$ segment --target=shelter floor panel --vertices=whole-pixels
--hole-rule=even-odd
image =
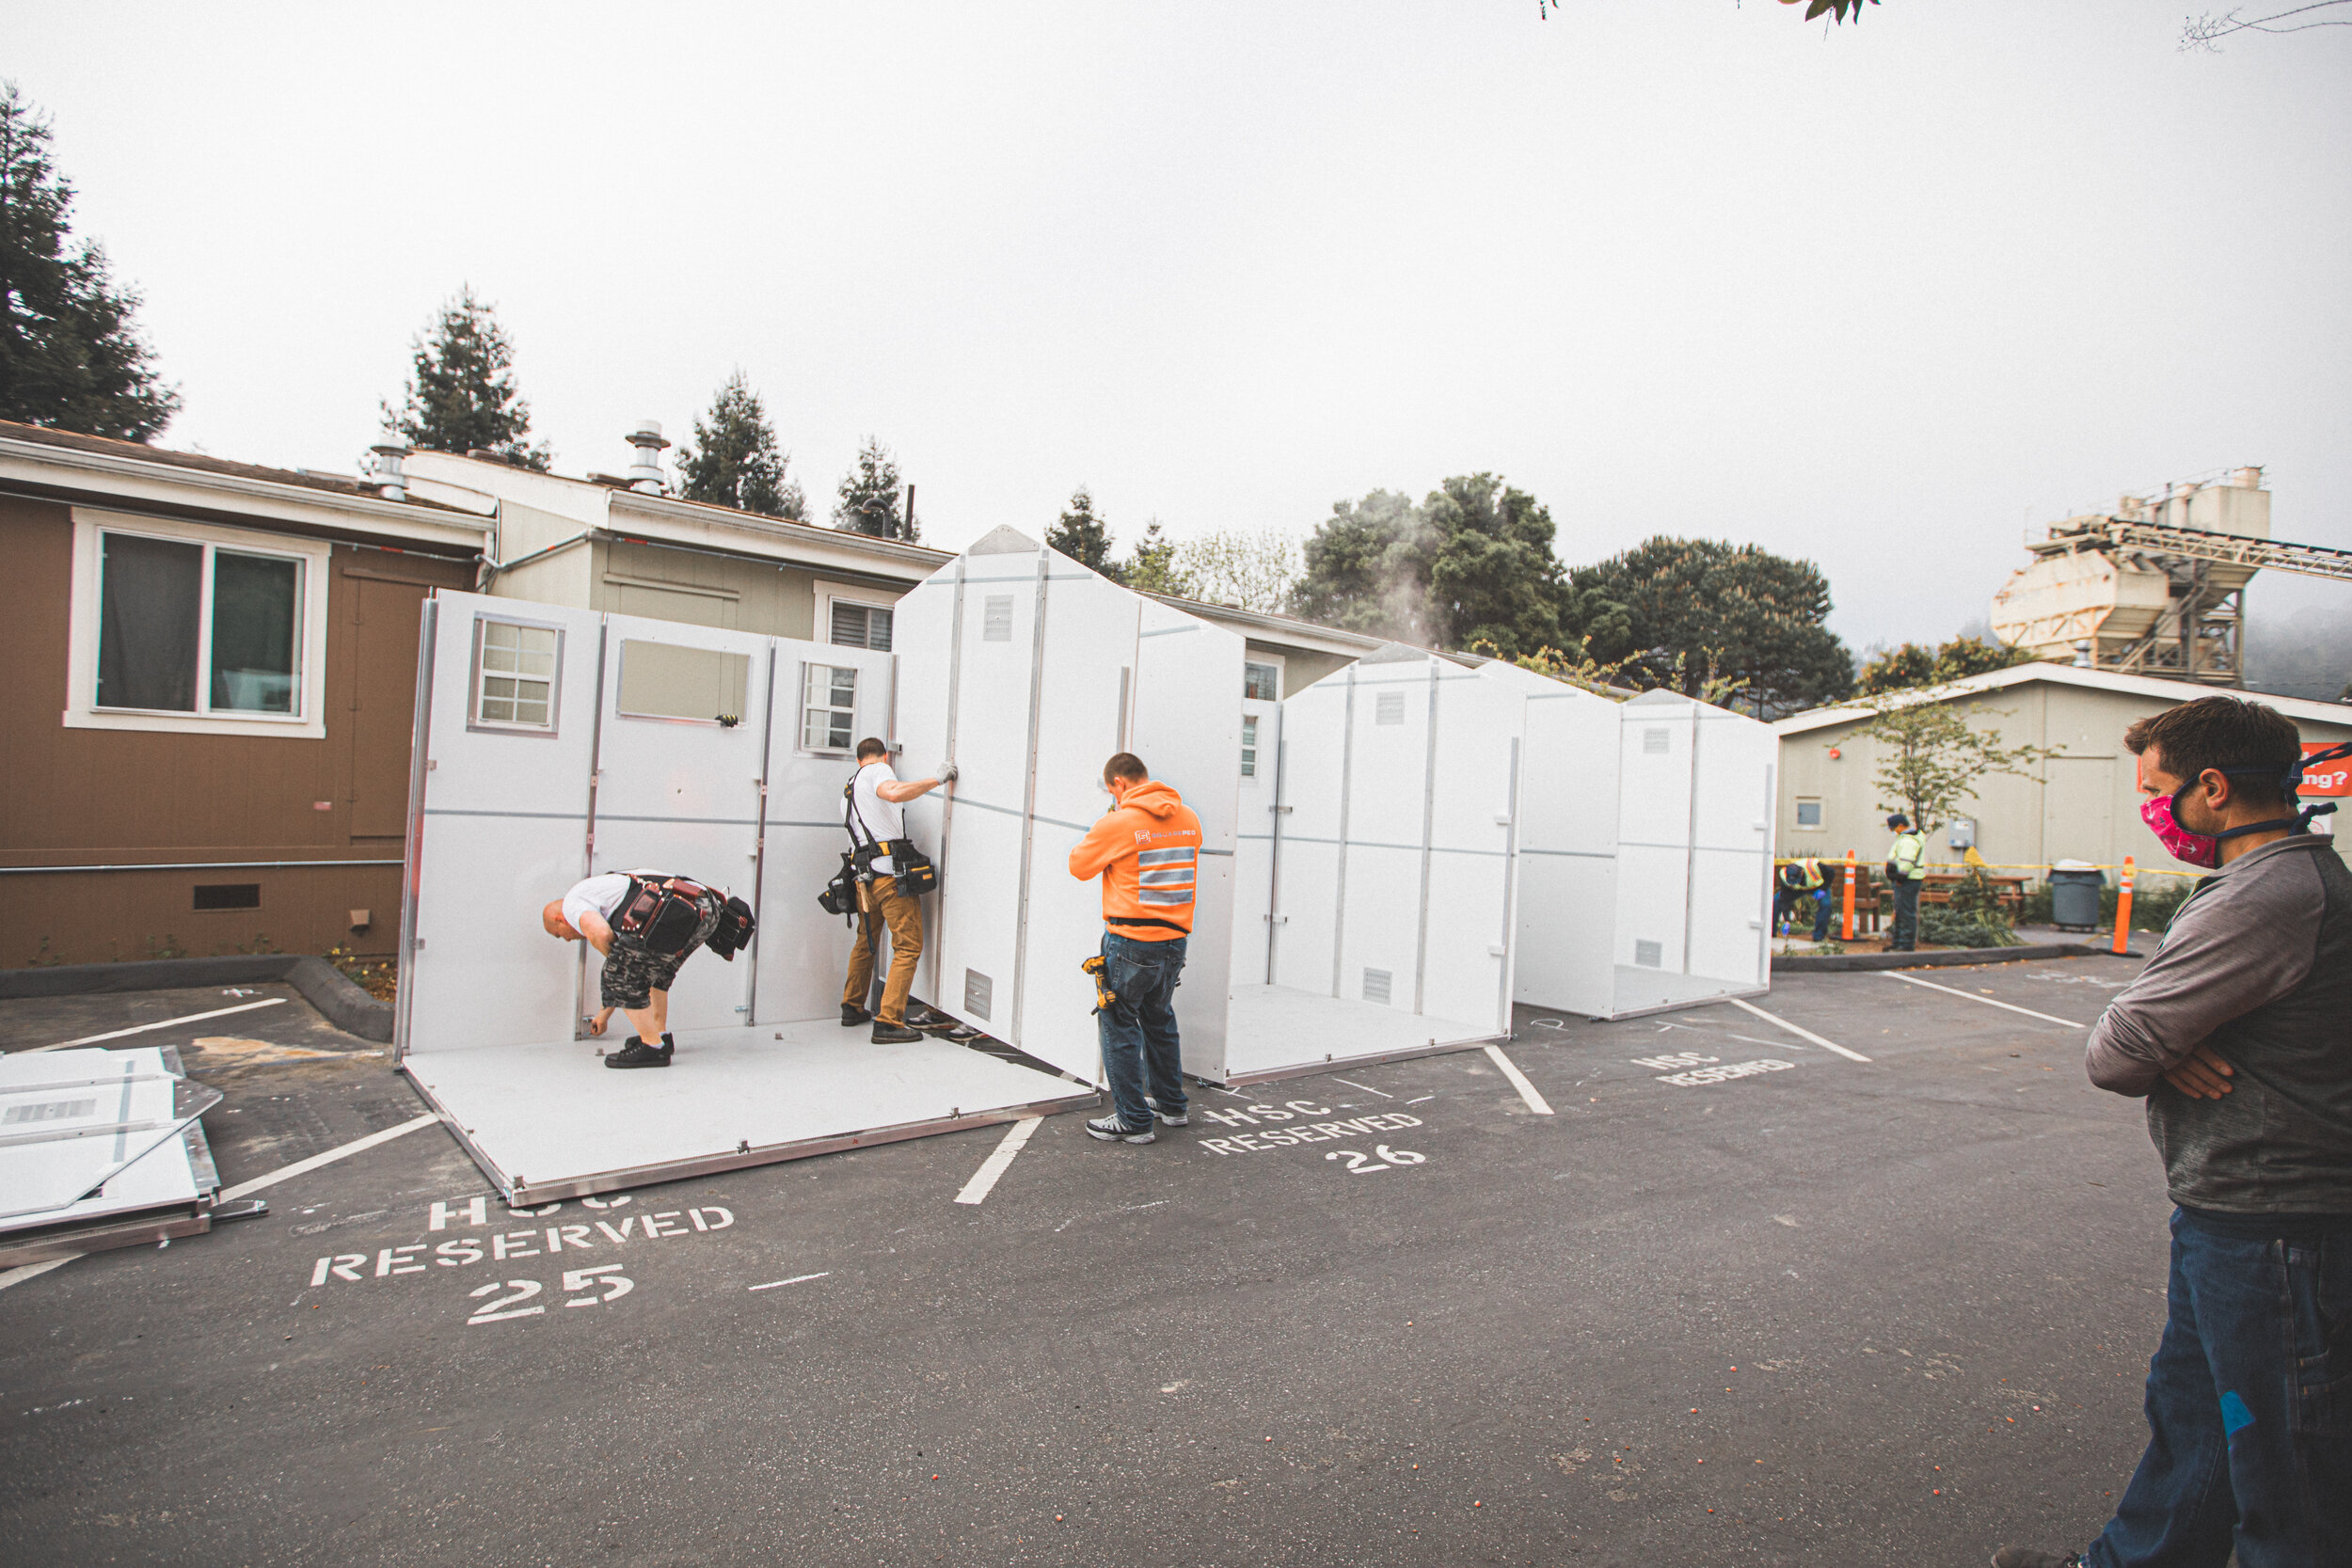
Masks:
[[[506,1187],[534,1192],[596,1191],[599,1177],[757,1163],[746,1156],[784,1159],[870,1133],[884,1142],[896,1130],[997,1119],[1028,1108],[1066,1108],[1092,1101],[1092,1089],[937,1039],[883,1046],[829,1020],[677,1032],[675,1058],[668,1069],[608,1069],[596,1053],[599,1043],[617,1050],[628,1037],[619,1028],[605,1042],[564,1041],[412,1053],[403,1066]]]
[[[1474,1044],[1502,1037],[1494,1022],[1472,1022],[1417,1015],[1388,1006],[1268,985],[1244,985],[1233,988],[1228,1018],[1226,1074],[1232,1082],[1371,1058],[1391,1057]]]

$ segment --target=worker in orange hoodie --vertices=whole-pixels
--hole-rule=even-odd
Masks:
[[[1170,785],[1151,779],[1141,759],[1123,751],[1107,760],[1101,783],[1114,804],[1071,852],[1069,869],[1080,880],[1102,878],[1104,986],[1115,999],[1097,1012],[1100,1046],[1113,1103],[1113,1114],[1086,1124],[1091,1137],[1140,1145],[1155,1141],[1155,1121],[1178,1128],[1188,1124],[1178,1026],[1172,1005],[1192,926],[1202,831],[1198,818]]]

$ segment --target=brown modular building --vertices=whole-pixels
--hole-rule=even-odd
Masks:
[[[420,603],[436,586],[472,586],[485,539],[485,520],[421,499],[390,499],[355,480],[278,470],[0,422],[0,574],[12,587],[5,643],[13,672],[0,704],[0,967],[255,951],[323,952],[335,945],[389,953],[396,935]]]
[[[14,590],[4,641],[15,672],[0,708],[0,968],[258,951],[389,955],[396,946],[421,601],[437,587],[877,648],[887,647],[894,601],[949,558],[942,551],[689,502],[670,495],[644,448],[628,476],[572,479],[440,453],[394,454],[372,480],[269,468],[0,421],[0,571]],[[1255,709],[1378,646],[1375,639],[1232,608],[1175,601],[1248,639],[1247,707]]]

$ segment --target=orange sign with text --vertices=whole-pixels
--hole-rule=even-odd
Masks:
[[[2352,758],[2337,757],[2306,772],[2297,793],[2308,798],[2352,798]],[[2335,749],[2341,742],[2306,742],[2301,744],[2303,755],[2307,758],[2320,752]]]

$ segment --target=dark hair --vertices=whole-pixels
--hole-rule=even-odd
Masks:
[[[889,748],[883,740],[876,737],[867,737],[858,743],[855,752],[856,758],[862,763],[872,757],[888,755]]]
[[[1890,815],[1886,819],[1886,826],[1890,829],[1908,829],[1910,825],[1909,817],[1904,814],[1899,812]]]
[[[1132,752],[1122,752],[1111,756],[1104,767],[1104,777],[1106,782],[1115,779],[1140,783],[1151,776],[1142,760]]]
[[[2192,701],[2134,722],[2124,733],[2124,744],[2135,755],[2156,750],[2162,768],[2186,784],[2212,768],[2230,772],[2233,795],[2243,795],[2249,804],[2283,804],[2282,777],[2300,761],[2299,733],[2294,723],[2271,707],[2238,698],[2217,695]],[[2248,768],[2269,769],[2267,775],[2235,771]]]

